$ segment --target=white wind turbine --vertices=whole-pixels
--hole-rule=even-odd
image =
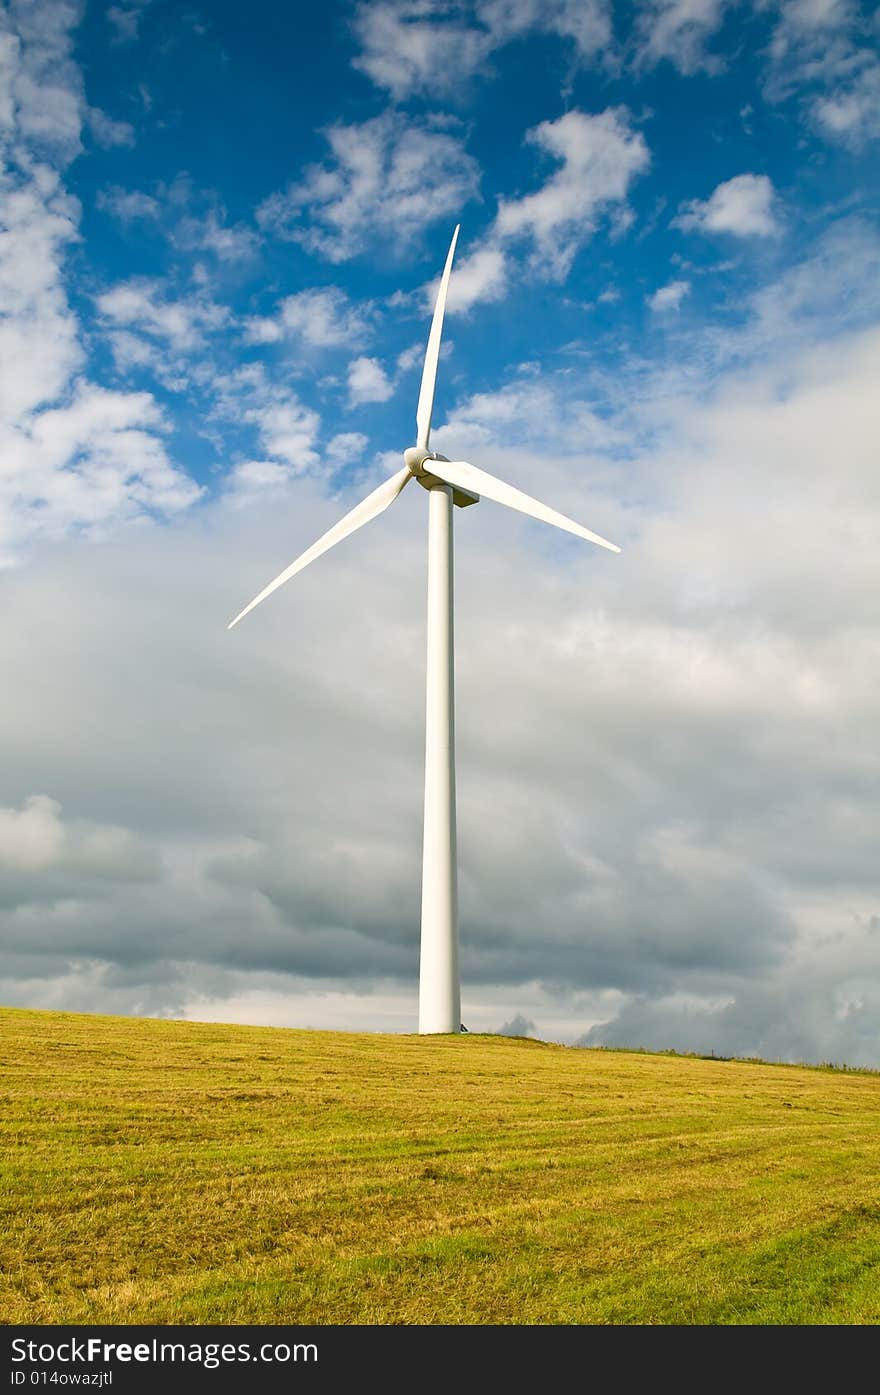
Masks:
[[[572,520],[465,461],[450,461],[429,449],[431,421],[445,305],[459,226],[455,228],[438,292],[427,348],[417,409],[417,444],[404,451],[405,467],[371,493],[263,589],[230,623],[229,630],[280,586],[322,554],[384,511],[414,477],[429,493],[425,780],[420,970],[419,1033],[458,1033],[461,1027],[458,931],[455,797],[452,506],[466,507],[479,501],[481,495],[615,552],[621,549]]]

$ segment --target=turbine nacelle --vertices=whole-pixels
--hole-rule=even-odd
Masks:
[[[418,446],[413,446],[404,450],[404,460],[413,477],[427,490],[449,483],[441,476],[425,468],[428,463],[433,462],[449,464],[448,458],[440,454]],[[461,508],[479,502],[480,495],[464,487],[452,485],[454,504]]]

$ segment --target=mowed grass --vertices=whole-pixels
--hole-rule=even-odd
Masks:
[[[342,1034],[9,1010],[0,1010],[2,1134],[0,1317],[7,1323],[355,1323],[598,1324],[877,1323],[880,1319],[880,1076],[753,1063],[576,1049],[498,1037],[424,1038]]]

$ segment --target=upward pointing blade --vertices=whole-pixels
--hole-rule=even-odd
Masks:
[[[243,609],[226,628],[231,629],[262,601],[289,579],[326,551],[383,512],[397,497],[412,476],[408,466],[404,468],[382,484],[330,529],[269,584]]]
[[[453,259],[460,226],[456,224],[438,292],[427,347],[417,411],[417,447],[428,450],[438,361],[447,294]]]
[[[500,503],[613,551],[619,553],[619,547],[551,508],[467,462],[459,461],[452,462],[431,458],[427,463],[431,473],[451,485],[460,487]]]

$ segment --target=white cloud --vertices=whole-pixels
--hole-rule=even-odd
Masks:
[[[61,268],[64,246],[78,238],[79,203],[66,195],[55,172],[45,166],[38,166],[31,177],[17,178],[10,173],[0,178],[6,228],[0,243],[0,289],[5,313],[0,321],[0,418],[12,421],[60,393],[82,359],[75,318],[69,308],[63,286]]]
[[[505,253],[499,246],[490,244],[476,249],[470,256],[465,257],[457,267],[450,284],[447,304],[450,313],[467,311],[476,304],[500,300],[507,293],[508,269]],[[432,307],[436,296],[438,281],[434,281],[426,290],[427,297]]]
[[[523,449],[527,456],[546,456],[547,452],[578,453],[589,452],[594,459],[596,452],[626,445],[628,439],[613,422],[600,417],[581,393],[563,390],[559,381],[539,373],[535,376],[520,377],[493,392],[476,393],[460,401],[432,433],[432,444],[453,458],[486,448]],[[515,465],[513,457],[509,463],[503,463],[502,473],[507,479]],[[567,479],[556,485],[570,492],[574,481]],[[541,480],[531,480],[540,495]],[[531,473],[536,467],[527,461],[526,467]]]
[[[352,347],[364,338],[367,332],[367,325],[362,312],[352,305],[344,291],[336,287],[308,288],[280,301],[276,314],[268,317],[253,317],[245,323],[245,339],[252,343],[273,343],[289,337],[297,339],[315,348]]]
[[[778,20],[772,36],[770,51],[773,58],[779,63],[802,58],[800,46],[805,42],[812,42],[819,38],[826,42],[845,34],[852,26],[855,16],[855,8],[851,0],[783,0],[778,6]],[[832,53],[831,57],[834,62],[838,55]]]
[[[648,168],[650,156],[642,134],[632,130],[626,108],[611,108],[593,116],[574,109],[555,121],[546,121],[528,132],[527,139],[560,162],[561,166],[539,190],[520,199],[500,201],[494,232],[501,240],[528,236],[534,243],[534,261],[556,277],[565,276],[578,249],[593,234],[600,214],[611,205],[623,202],[634,177]]]
[[[731,0],[642,0],[638,14],[637,27],[638,40],[637,61],[643,66],[652,66],[664,60],[671,62],[682,74],[689,75],[699,71],[718,72],[723,65],[721,59],[708,51],[707,43],[720,28]]]
[[[100,209],[104,210],[124,224],[140,219],[150,220],[159,218],[160,206],[158,200],[142,191],[136,190],[126,190],[119,186],[111,186],[98,192],[95,205]]]
[[[552,34],[572,42],[577,56],[582,60],[593,58],[612,44],[611,7],[607,0],[477,0],[477,12],[481,21],[487,25],[494,44],[498,45],[534,32]]]
[[[2,45],[7,100],[0,96],[0,137],[9,161],[0,178],[5,227],[0,243],[0,295],[4,312],[0,326],[0,455],[5,463],[0,479],[0,564],[17,561],[26,545],[70,532],[99,533],[124,519],[185,508],[200,492],[188,477],[174,468],[163,445],[164,418],[149,394],[109,392],[81,376],[85,359],[78,321],[68,301],[64,281],[65,250],[79,238],[80,203],[65,192],[58,168],[80,151],[80,123],[85,110],[81,76],[70,58],[70,29],[80,16],[74,4],[15,4],[8,10]]]
[[[253,229],[242,223],[227,225],[225,208],[211,207],[203,217],[188,215],[182,218],[174,229],[173,238],[176,245],[187,250],[209,251],[222,262],[246,261],[254,257],[258,249],[258,237]]]
[[[335,125],[324,132],[333,156],[329,164],[308,166],[301,181],[267,198],[257,211],[259,225],[279,237],[301,242],[305,247],[335,263],[353,257],[379,236],[398,244],[409,241],[433,223],[458,213],[463,205],[477,193],[479,171],[459,139],[433,122],[419,123],[399,114],[387,113],[358,125]]]
[[[159,872],[159,861],[154,851],[140,842],[127,829],[77,820],[67,823],[61,817],[61,804],[46,795],[32,795],[25,800],[22,809],[0,807],[0,876],[11,873],[24,874],[60,872],[124,881],[154,880]]]
[[[389,0],[359,5],[355,19],[355,32],[363,51],[353,60],[353,66],[364,73],[378,86],[387,90],[398,100],[427,87],[432,93],[445,94],[453,90],[484,64],[491,49],[491,37],[487,31],[455,17],[446,6],[427,6],[419,0],[405,0],[402,4]]]
[[[451,95],[476,76],[491,75],[490,59],[493,52],[507,43],[531,33],[553,34],[570,43],[580,61],[590,60],[611,46],[610,8],[606,0],[476,0],[475,4],[458,5],[438,0],[372,0],[357,8],[354,29],[362,48],[352,64],[397,100],[420,95]]]
[[[343,464],[348,464],[362,459],[368,445],[368,438],[360,432],[345,432],[335,435],[329,442],[326,449],[327,456],[336,463]]]
[[[868,141],[880,137],[880,62],[866,67],[851,82],[841,84],[828,95],[815,99],[812,110],[817,124],[829,135],[859,148]]]
[[[95,141],[101,148],[110,148],[118,146],[133,146],[135,142],[134,128],[130,123],[113,119],[100,109],[95,107],[89,107],[86,114],[89,126]]]
[[[106,12],[106,18],[113,30],[113,42],[118,44],[134,42],[139,36],[139,29],[143,11],[151,0],[129,0],[126,4],[109,6]]]
[[[57,538],[72,530],[100,537],[108,528],[144,512],[176,512],[192,503],[201,493],[194,483],[173,467],[157,434],[164,426],[162,415],[149,393],[116,393],[82,382],[65,405],[48,408],[1,429],[0,445],[6,465],[0,489],[0,562],[9,564],[24,544],[40,538]]]
[[[404,374],[423,363],[427,345],[420,340],[410,345],[397,356],[397,371]],[[434,297],[429,297],[431,307]],[[435,284],[435,295],[436,293],[436,282]]]
[[[650,309],[655,312],[677,311],[680,307],[682,301],[691,289],[690,282],[683,280],[674,280],[647,297],[647,302]]]
[[[96,302],[101,315],[111,324],[135,329],[145,334],[167,342],[179,351],[190,351],[203,345],[205,333],[221,328],[228,322],[229,311],[201,296],[190,296],[172,300],[165,297],[162,283],[144,278],[134,278],[100,295]]]
[[[276,461],[258,460],[249,460],[235,465],[227,478],[228,487],[237,494],[249,497],[261,493],[269,489],[278,489],[286,486],[295,473],[289,466]]]
[[[351,362],[348,369],[349,406],[353,407],[362,403],[386,401],[394,392],[394,385],[388,378],[384,369],[377,359],[361,356]]]
[[[448,289],[447,314],[466,313],[477,304],[490,303],[503,299],[508,292],[510,271],[509,257],[500,243],[496,220],[483,242],[476,245],[471,252],[455,263],[455,270]],[[414,344],[402,357],[401,368],[405,369],[424,361],[425,344]],[[426,310],[432,313],[436,298],[440,279],[439,274],[421,288]]]
[[[770,102],[782,102],[794,95],[800,98],[809,121],[820,134],[859,149],[868,141],[880,136],[880,60],[870,31],[852,0],[783,0],[768,52],[769,62],[764,92]]]
[[[169,185],[159,183],[154,195],[141,190],[127,190],[114,184],[96,194],[96,205],[124,224],[140,219],[155,221],[176,249],[191,252],[207,252],[223,263],[245,262],[256,256],[259,248],[259,236],[253,228],[242,222],[228,224],[226,210],[209,190],[197,196],[188,177],[180,176]],[[209,204],[206,212],[193,212],[191,206],[200,202]]]
[[[0,131],[7,133],[14,128],[15,112],[15,101],[14,86],[19,64],[20,42],[17,35],[0,29]]]
[[[297,401],[291,395],[286,399],[252,409],[245,413],[245,418],[257,424],[261,440],[269,454],[279,457],[297,470],[305,470],[317,462],[317,455],[313,448],[319,425],[318,414]]]
[[[18,135],[39,157],[67,163],[82,150],[80,138],[85,102],[81,73],[71,57],[72,46],[71,31],[80,18],[78,5],[68,0],[43,5],[29,0],[12,0],[0,33],[4,51],[0,64],[0,82],[6,93],[5,99],[0,98],[0,109],[6,109],[5,135]]]
[[[128,330],[112,331],[108,337],[116,367],[123,374],[130,369],[147,367],[158,368],[161,362],[161,352],[158,345]]]
[[[724,233],[742,237],[767,237],[779,232],[779,225],[774,214],[775,194],[771,180],[766,175],[742,174],[718,185],[707,201],[691,200],[682,205],[679,214],[673,221],[673,226],[710,233]]]
[[[218,377],[212,385],[215,393],[215,415],[219,418],[255,427],[262,451],[289,467],[293,473],[300,473],[313,469],[320,462],[316,446],[321,424],[319,414],[301,402],[291,389],[271,383],[261,362],[243,364],[228,375]]]

